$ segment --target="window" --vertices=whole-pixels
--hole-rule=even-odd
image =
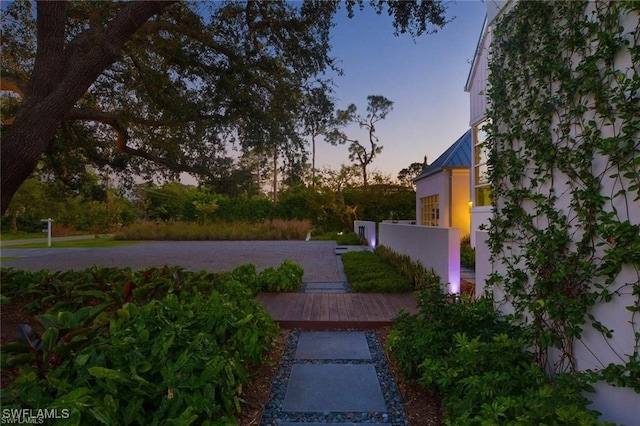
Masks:
[[[492,202],[488,177],[488,169],[487,162],[489,151],[487,140],[487,134],[483,127],[489,123],[484,121],[474,126],[474,176],[475,206],[490,206]]]
[[[421,210],[421,225],[428,226],[439,226],[440,222],[439,220],[440,216],[439,201],[439,195],[432,195],[430,196],[420,198]]]

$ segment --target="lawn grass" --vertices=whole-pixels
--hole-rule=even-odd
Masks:
[[[367,242],[362,240],[353,232],[335,232],[335,231],[316,235],[312,235],[312,240],[328,241],[333,240],[339,245],[363,245]]]
[[[342,254],[342,261],[347,279],[353,292],[374,292],[381,293],[408,292],[413,290],[413,286],[410,280],[400,275],[392,266],[385,262],[377,255],[368,251],[355,251]]]
[[[129,245],[138,243],[141,241],[125,240],[116,240],[113,238],[92,238],[86,239],[60,241],[52,241],[51,248],[105,248]],[[29,243],[6,246],[11,249],[18,248],[22,249],[39,248],[49,248],[46,241],[39,243]]]
[[[4,232],[0,234],[0,240],[5,241],[20,240],[25,239],[25,240],[29,239],[33,239],[42,238],[47,236],[47,234],[42,232],[33,233],[19,232]]]

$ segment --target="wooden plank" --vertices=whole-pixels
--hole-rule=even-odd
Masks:
[[[329,314],[329,320],[332,321],[338,321],[339,319],[338,304],[338,299],[337,294],[330,294],[332,293],[328,294]]]
[[[346,319],[347,321],[356,319],[356,313],[352,294],[345,294],[343,298],[344,304],[345,302]]]
[[[321,316],[321,294],[310,294],[306,295],[312,299],[311,321],[321,321],[323,320]]]
[[[305,294],[304,301],[304,306],[302,316],[298,319],[306,321],[310,321],[313,307],[313,299],[310,294]]]
[[[330,320],[329,309],[329,301],[328,294],[324,293],[322,293],[321,295],[320,293],[321,301],[321,311],[320,316],[321,320],[326,321]]]
[[[399,307],[404,307],[408,312],[415,313],[417,304],[415,298],[410,294],[368,294],[348,293],[344,294],[328,293],[291,293],[287,294],[269,293],[261,293],[255,297],[274,320],[280,323],[284,327],[298,327],[308,329],[352,328],[375,328],[391,324],[393,318],[397,316]]]
[[[295,298],[290,309],[288,309],[288,313],[287,317],[291,319],[298,319],[303,317],[306,299],[305,294],[296,294]]]
[[[346,299],[345,295],[340,294],[341,297],[336,297],[337,303],[338,317],[339,321],[346,321],[349,319],[349,315],[346,304],[347,297]]]
[[[372,296],[371,294],[360,294],[362,301],[361,300],[363,311],[364,317],[363,319],[367,321],[374,321],[378,320],[377,313],[373,306],[371,302]]]
[[[376,302],[379,307],[380,315],[385,319],[390,320],[395,317],[395,307],[394,309],[395,304],[393,300],[393,296],[387,295],[377,295]]]

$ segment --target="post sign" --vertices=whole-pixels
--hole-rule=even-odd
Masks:
[[[53,219],[49,218],[47,219],[43,219],[41,220],[42,224],[42,232],[46,232],[47,234],[47,241],[48,247],[51,247],[51,235],[52,225]]]

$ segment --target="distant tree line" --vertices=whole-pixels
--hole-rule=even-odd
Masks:
[[[36,175],[26,180],[14,197],[2,219],[2,232],[36,232],[40,230],[41,220],[50,217],[54,219],[54,230],[69,232],[73,231],[98,233],[111,232],[135,222],[153,221],[160,222],[180,221],[206,224],[218,222],[245,221],[249,222],[273,219],[308,219],[313,223],[315,233],[352,230],[353,220],[360,219],[379,221],[387,219],[411,219],[415,217],[415,190],[397,183],[389,177],[374,173],[366,187],[356,166],[344,166],[339,170],[324,169],[317,172],[313,185],[310,179],[283,186],[279,191],[276,203],[270,193],[248,185],[241,191],[236,184],[228,186],[229,191],[221,191],[225,186],[197,186],[174,182],[157,184],[150,181],[137,184],[130,190],[115,186],[109,179],[90,173],[82,184],[73,189],[59,180],[52,180]]]

